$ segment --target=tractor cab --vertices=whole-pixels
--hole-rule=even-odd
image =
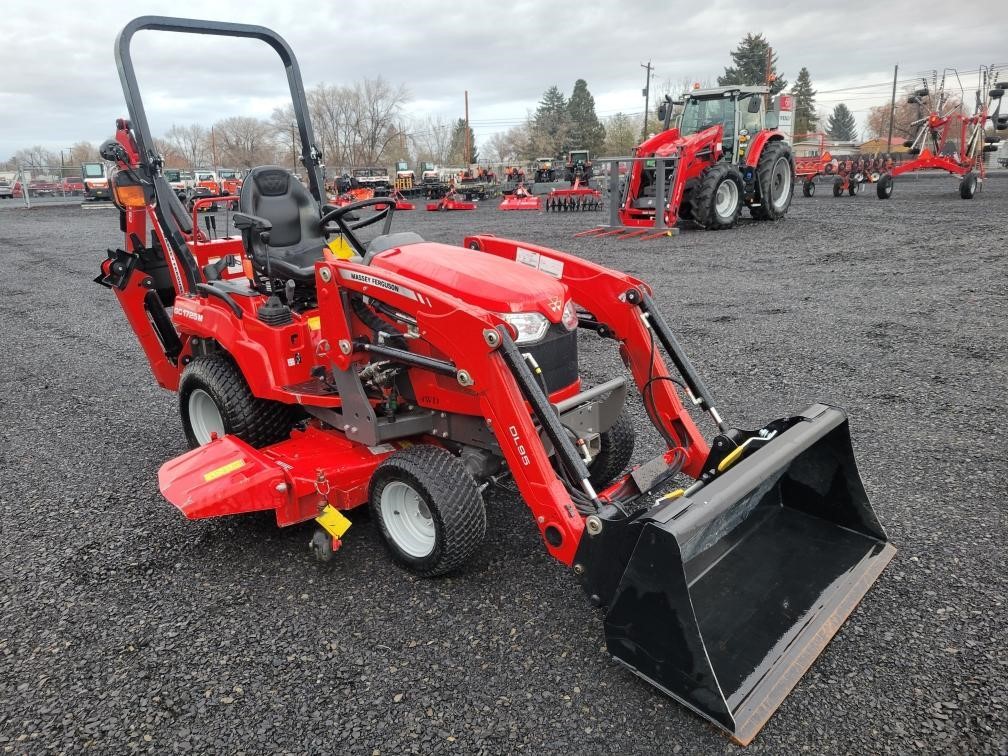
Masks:
[[[771,126],[767,122],[766,100],[769,90],[767,86],[734,86],[693,90],[685,95],[682,110],[679,116],[679,131],[682,136],[695,134],[715,125],[721,125],[723,129],[722,140],[724,160],[737,164],[744,158],[748,143],[753,136],[767,128],[776,128],[776,121]]]

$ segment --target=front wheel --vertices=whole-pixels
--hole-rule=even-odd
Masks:
[[[635,443],[635,429],[625,407],[614,424],[608,429],[600,434],[600,449],[588,467],[590,474],[590,482],[595,491],[601,491],[611,484],[628,466],[633,455]]]
[[[816,190],[816,186],[815,182],[811,181],[805,181],[803,184],[803,196],[808,197],[813,197]]]
[[[719,162],[711,166],[701,177],[699,187],[692,192],[691,205],[693,219],[700,225],[708,229],[718,230],[730,228],[737,222],[742,206],[742,178],[738,169],[729,163]]]
[[[838,177],[834,180],[832,188],[832,192],[834,197],[840,197],[843,193],[844,187],[844,183],[843,179]]]
[[[442,575],[456,570],[474,556],[484,541],[486,530],[485,506],[475,482],[462,461],[446,450],[436,446],[421,444],[395,452],[377,467],[370,483],[369,505],[387,547],[396,561],[423,576]]]

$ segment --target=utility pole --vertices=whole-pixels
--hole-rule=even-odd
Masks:
[[[465,160],[466,168],[468,168],[471,162],[471,153],[469,115],[469,109],[468,92],[466,89],[464,93],[465,111]]]
[[[894,126],[895,103],[898,69],[898,63],[894,68],[894,75],[892,93],[888,139],[885,152],[890,154],[892,147],[892,142]]]
[[[218,166],[217,160],[217,156],[215,142],[215,133],[213,125],[211,128],[211,148],[213,165],[212,166],[212,170],[216,171]]]
[[[642,138],[647,139],[647,129],[649,114],[649,96],[650,82],[653,69],[650,59],[647,64],[640,64],[640,67],[646,69],[646,76],[645,85],[641,93],[645,98],[645,107],[642,131]]]

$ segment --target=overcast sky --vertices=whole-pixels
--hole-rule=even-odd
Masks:
[[[779,73],[791,83],[802,65],[811,71],[820,113],[844,100],[862,123],[868,107],[888,100],[894,64],[900,64],[900,80],[945,66],[975,72],[980,64],[1008,64],[1008,27],[1003,4],[990,0],[950,2],[787,1],[674,3],[665,1],[569,2],[505,0],[463,2],[302,2],[298,0],[189,2],[185,0],[114,3],[0,0],[4,12],[0,65],[0,159],[35,143],[57,151],[83,139],[98,143],[112,135],[115,117],[126,113],[113,55],[113,40],[127,20],[145,14],[195,17],[266,25],[288,40],[299,58],[306,87],[320,82],[347,83],[378,74],[407,86],[412,96],[407,112],[418,120],[429,113],[455,119],[463,114],[463,90],[470,92],[470,115],[479,143],[523,119],[547,87],[556,83],[568,94],[576,78],[586,78],[599,115],[643,112],[641,62],[652,59],[658,81],[715,77],[730,62],[729,53],[747,32],[763,32],[776,50]],[[134,39],[133,51],[153,131],[163,133],[173,123],[209,122],[230,115],[268,116],[275,105],[285,102],[285,83],[278,59],[267,46],[251,42],[143,32]],[[976,86],[976,73],[963,79],[967,88]]]

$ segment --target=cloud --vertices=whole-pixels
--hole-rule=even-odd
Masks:
[[[479,141],[523,119],[547,87],[555,83],[569,93],[576,78],[586,78],[602,113],[643,111],[641,62],[653,60],[658,81],[715,77],[729,61],[729,52],[747,32],[762,32],[775,48],[781,74],[791,82],[801,66],[809,67],[824,113],[842,99],[861,120],[870,106],[888,101],[893,64],[900,63],[902,78],[947,65],[971,70],[990,60],[1008,63],[1000,23],[978,24],[975,13],[951,14],[943,2],[887,3],[856,0],[836,5],[769,0],[759,4],[717,1],[686,11],[681,4],[630,0],[598,2],[479,2],[450,6],[428,0],[389,4],[349,0],[339,3],[158,0],[145,4],[144,12],[263,24],[287,38],[299,58],[306,86],[320,82],[345,83],[377,75],[407,86],[413,98],[408,110],[418,118],[430,113],[454,119],[462,114],[464,90],[470,93],[470,113]],[[126,113],[112,52],[118,30],[137,12],[134,6],[70,2],[8,5],[5,15],[4,72],[0,80],[0,159],[32,143],[58,149],[83,139],[99,142],[112,134],[114,118]],[[285,80],[272,50],[248,41],[147,33],[136,36],[134,50],[152,127],[158,133],[174,123],[210,122],[233,114],[267,116],[274,105],[285,101]]]

